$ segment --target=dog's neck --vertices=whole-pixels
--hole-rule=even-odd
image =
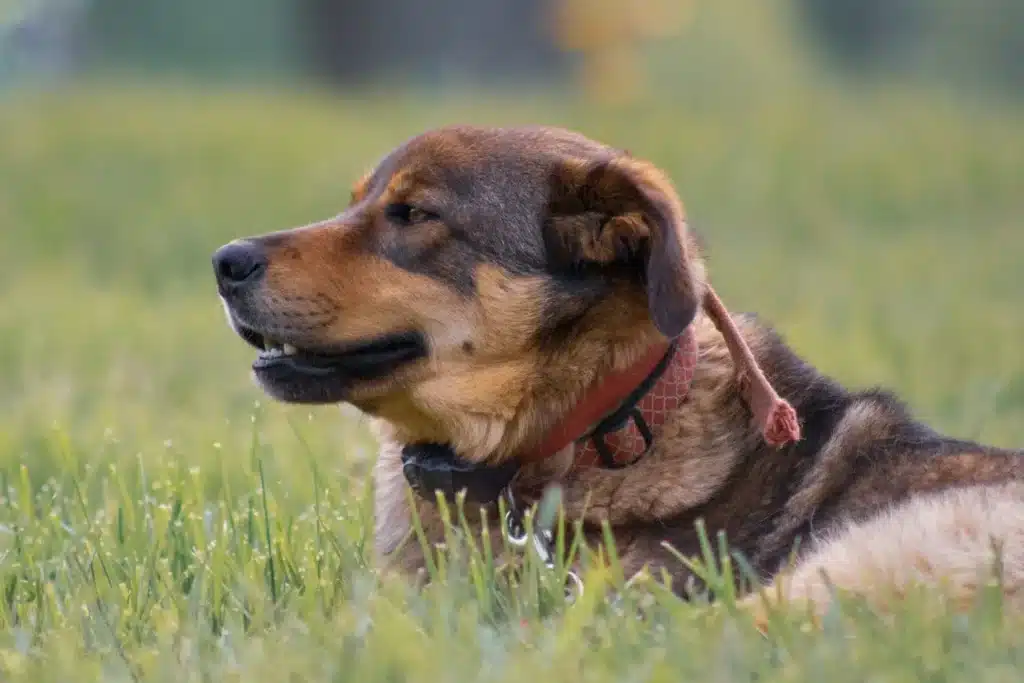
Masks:
[[[570,411],[550,429],[535,448],[519,456],[521,463],[530,464],[545,461],[571,445],[576,445],[574,463],[578,467],[598,465],[615,468],[627,465],[643,456],[652,445],[656,434],[687,396],[696,366],[698,347],[694,331],[691,326],[678,338],[669,342],[652,344],[638,360],[624,370],[608,372],[587,391]]]

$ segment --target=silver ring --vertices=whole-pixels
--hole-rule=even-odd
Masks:
[[[528,537],[525,527],[521,522],[516,522],[511,510],[506,513],[505,520],[505,535],[508,542],[512,545],[518,547],[522,547],[526,545]],[[518,528],[522,531],[518,533],[514,530]]]
[[[565,597],[567,602],[571,604],[583,596],[584,590],[584,586],[582,581],[574,571],[570,570],[566,574]]]
[[[535,551],[544,564],[550,567],[553,566],[553,554],[547,544],[546,538],[541,535],[542,534],[534,530],[533,538]]]

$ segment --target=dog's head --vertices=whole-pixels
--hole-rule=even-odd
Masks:
[[[253,367],[257,382],[274,398],[293,403],[348,402],[395,423],[417,438],[469,439],[469,450],[502,440],[510,423],[522,420],[531,397],[567,390],[600,364],[663,337],[676,337],[695,317],[704,285],[704,271],[678,199],[664,175],[651,165],[574,133],[558,129],[452,127],[428,131],[395,149],[355,186],[348,207],[336,217],[311,225],[231,242],[218,250],[212,259],[217,282],[232,328],[260,351]],[[475,420],[476,437],[467,437],[451,424]],[[575,354],[587,345],[589,356]]]

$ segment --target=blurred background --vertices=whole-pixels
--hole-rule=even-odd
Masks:
[[[696,70],[713,73],[707,60],[732,58],[777,61],[780,40],[805,53],[803,58],[859,78],[902,77],[1020,97],[1024,83],[1024,7],[1015,0],[775,0],[750,8],[734,0],[718,4],[699,0],[438,0],[428,3],[411,0],[239,0],[162,2],[131,0],[4,0],[1,32],[4,81],[47,76],[68,78],[101,68],[198,77],[318,79],[336,87],[389,84],[426,89],[442,86],[582,85],[589,95],[622,99],[624,88],[632,97],[649,87],[683,93]],[[661,43],[662,78],[649,82],[649,48]],[[697,54],[705,55],[699,65],[678,63]],[[762,64],[765,72],[780,71],[780,65]]]
[[[266,404],[247,376],[251,354],[223,323],[209,267],[210,252],[229,239],[313,221],[340,211],[357,177],[396,144],[430,126],[456,122],[566,125],[651,159],[669,172],[709,248],[713,280],[733,310],[761,312],[809,361],[856,388],[884,384],[902,392],[917,413],[953,435],[1024,447],[1024,119],[1024,2],[1007,0],[250,0],[0,0],[0,466],[28,463],[44,475],[72,454],[88,463],[165,462],[210,466],[212,487],[249,453],[254,414],[259,413],[260,446],[277,462],[283,490],[306,475],[287,466],[303,442],[335,471],[363,471],[373,451],[350,415]]]

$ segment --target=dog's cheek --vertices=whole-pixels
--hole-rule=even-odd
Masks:
[[[430,357],[437,362],[471,359],[480,347],[480,333],[478,327],[463,312],[454,312],[449,315],[428,320],[424,325],[428,341]]]
[[[476,269],[476,298],[478,303],[477,336],[483,351],[498,356],[510,357],[520,355],[529,349],[537,337],[543,318],[548,279],[539,275],[516,275],[492,264],[484,264]]]

